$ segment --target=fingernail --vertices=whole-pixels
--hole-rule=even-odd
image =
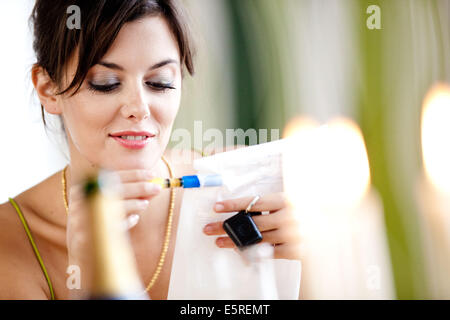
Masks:
[[[207,234],[209,234],[213,232],[214,231],[214,227],[211,225],[206,225],[204,228],[204,232]]]
[[[161,191],[162,188],[161,185],[154,183],[149,183],[149,190],[150,188],[149,192],[157,192]]]
[[[224,240],[220,238],[219,237],[216,241],[217,246],[222,247],[224,246]]]
[[[128,228],[129,229],[130,229],[137,225],[140,219],[140,216],[136,214],[132,214],[127,218]]]
[[[220,211],[224,210],[224,205],[220,203],[217,203],[214,208],[215,208],[215,211]]]

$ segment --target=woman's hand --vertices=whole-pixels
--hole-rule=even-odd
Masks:
[[[91,282],[90,273],[92,266],[92,255],[90,241],[91,234],[88,223],[87,205],[83,194],[81,185],[74,185],[68,191],[68,200],[69,208],[66,232],[66,238],[68,254],[69,266],[77,266],[81,272],[81,290],[72,290],[71,295],[72,298],[81,298],[89,292],[89,286]],[[161,186],[147,182],[153,178],[147,170],[124,170],[122,171],[115,171],[120,178],[123,204],[128,217],[133,216],[139,216],[148,206],[151,199],[161,192]]]
[[[123,171],[115,171],[119,176],[122,183],[123,197],[125,210],[131,224],[130,228],[137,224],[141,213],[149,207],[149,201],[154,197],[158,195],[162,189],[160,185],[148,182],[155,177],[147,170],[125,170]]]
[[[274,245],[274,258],[279,259],[300,259],[299,245],[300,241],[298,222],[295,218],[291,210],[287,207],[284,195],[283,193],[274,193],[261,197],[251,209],[251,211],[269,211],[268,215],[253,216],[252,218],[260,231],[263,237],[262,241]],[[246,209],[249,204],[253,199],[252,196],[247,198],[243,198],[228,200],[216,203],[214,208],[216,212],[220,213],[241,211]],[[221,235],[226,234],[222,226],[223,221],[208,224],[204,228],[204,233],[208,235]],[[223,237],[218,237],[216,241],[216,245],[221,248],[234,248],[236,247],[230,237],[227,236]]]

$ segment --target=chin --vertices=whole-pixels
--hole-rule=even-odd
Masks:
[[[160,158],[159,153],[153,152],[148,152],[150,153],[145,153],[129,155],[122,156],[118,155],[112,156],[110,158],[115,160],[105,162],[103,167],[107,169],[114,170],[121,170],[144,169],[152,169]]]

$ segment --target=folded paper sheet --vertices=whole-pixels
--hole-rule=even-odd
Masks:
[[[284,141],[277,141],[230,151],[199,159],[193,163],[197,173],[217,173],[222,175],[224,182],[223,187],[185,190],[180,214],[175,251],[169,288],[168,299],[298,299],[300,286],[301,262],[293,260],[265,258],[253,263],[247,263],[238,250],[218,248],[215,244],[216,237],[206,236],[202,231],[205,224],[226,219],[236,213],[217,214],[213,210],[214,203],[222,200],[260,195],[283,191],[281,159]],[[259,243],[249,250],[267,252],[268,243]],[[270,253],[273,254],[273,249],[270,245]]]

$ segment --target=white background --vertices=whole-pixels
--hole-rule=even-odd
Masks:
[[[0,0],[0,37],[1,41],[0,60],[0,95],[1,99],[0,114],[1,153],[0,158],[0,203],[7,201],[9,197],[13,197],[41,181],[62,168],[67,161],[56,144],[47,137],[40,114],[40,108],[36,95],[32,93],[33,88],[30,75],[31,67],[35,60],[34,54],[32,50],[32,38],[28,20],[34,1],[30,0],[11,1],[7,0]]]

